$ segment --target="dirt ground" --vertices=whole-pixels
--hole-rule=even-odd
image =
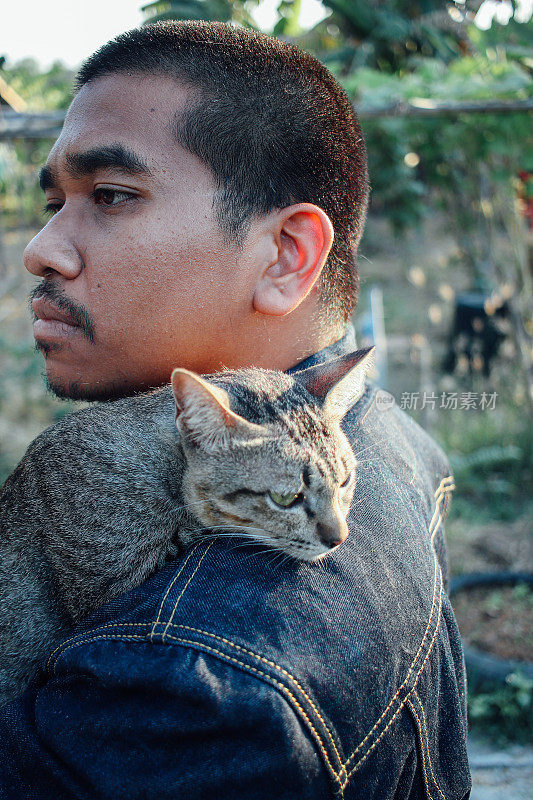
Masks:
[[[533,514],[525,514],[512,522],[501,521],[477,525],[461,519],[450,520],[446,526],[449,559],[452,574],[471,572],[494,572],[498,571],[533,572]]]

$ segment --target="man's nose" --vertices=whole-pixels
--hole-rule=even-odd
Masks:
[[[75,278],[81,271],[83,264],[80,254],[69,237],[68,232],[59,223],[58,214],[31,240],[25,249],[23,256],[25,268],[34,275],[41,277],[55,273],[69,279]]]

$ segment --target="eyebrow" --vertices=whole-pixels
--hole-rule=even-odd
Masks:
[[[120,144],[115,144],[110,146],[98,147],[77,153],[71,153],[66,156],[66,171],[72,178],[77,179],[90,175],[100,169],[112,168],[126,175],[141,175],[151,176],[152,173],[145,161],[132,151]],[[58,187],[57,176],[48,164],[41,168],[39,175],[39,181],[42,191]]]

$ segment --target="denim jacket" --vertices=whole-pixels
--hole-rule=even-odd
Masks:
[[[38,800],[135,800],[322,800],[339,797],[348,800],[462,800],[470,795],[470,780],[466,751],[465,674],[459,634],[446,592],[446,561],[443,524],[453,484],[445,457],[435,443],[396,406],[388,393],[369,387],[342,423],[358,458],[357,487],[349,519],[350,537],[321,562],[280,561],[260,548],[211,539],[201,541],[137,588],[102,607],[50,655],[44,672],[22,697],[0,710],[0,798]],[[352,331],[341,340],[293,369],[298,370],[355,348]]]

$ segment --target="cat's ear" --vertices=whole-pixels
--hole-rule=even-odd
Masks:
[[[176,368],[172,373],[171,382],[176,404],[176,426],[185,438],[211,452],[226,448],[233,442],[241,442],[256,439],[262,434],[262,427],[249,422],[231,410],[229,394],[223,389],[215,386],[194,373],[185,369]]]
[[[367,372],[373,366],[375,346],[372,346],[340,357],[325,363],[310,367],[295,374],[294,378],[305,386],[308,392],[321,401],[324,412],[333,417],[340,420],[361,396],[364,390],[364,382]]]

